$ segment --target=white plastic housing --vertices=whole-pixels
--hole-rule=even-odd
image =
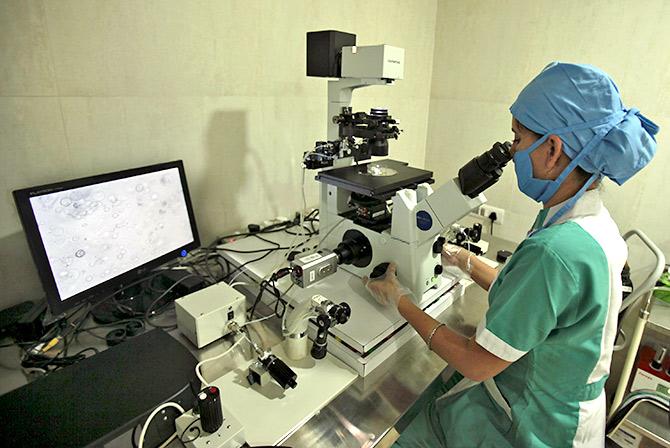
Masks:
[[[342,47],[341,77],[346,78],[364,78],[387,79],[396,80],[403,79],[404,73],[404,49],[387,45],[377,45],[373,46],[360,46]]]
[[[246,321],[245,311],[245,295],[224,283],[218,283],[176,300],[175,305],[178,329],[199,348],[204,346],[222,337],[230,332],[228,325],[230,321],[234,321],[241,325]]]

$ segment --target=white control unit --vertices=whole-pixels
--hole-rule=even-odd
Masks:
[[[404,49],[387,45],[376,45],[372,46],[357,46],[343,47],[342,51],[341,74],[343,78],[366,78],[398,80],[403,79],[404,73]]]
[[[218,283],[176,300],[175,305],[178,329],[199,348],[219,339],[229,333],[229,322],[234,321],[241,325],[246,321],[245,308],[246,302],[244,294],[224,283]]]
[[[209,433],[205,432],[200,423],[200,419],[192,410],[178,417],[175,422],[176,431],[183,444],[188,448],[241,448],[245,443],[245,435],[243,427],[239,421],[227,410],[223,407],[223,425],[214,433]]]

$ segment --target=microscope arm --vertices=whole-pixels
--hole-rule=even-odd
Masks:
[[[393,199],[392,232],[392,237],[411,244],[432,239],[470,212],[486,202],[485,196],[481,193],[473,198],[462,194],[458,184],[458,179],[451,179],[434,191],[428,184],[422,184],[415,190],[407,189],[398,191]]]
[[[441,186],[430,195],[418,204],[425,203],[433,212],[438,222],[438,225],[443,231],[481,205],[486,202],[486,197],[481,193],[473,199],[463,194],[462,194],[456,177]]]
[[[327,136],[329,141],[334,141],[339,139],[339,125],[335,123],[331,120],[342,112],[343,108],[351,106],[353,90],[363,87],[375,85],[386,85],[390,82],[384,79],[367,78],[363,79],[351,78],[343,78],[336,80],[332,80],[328,82],[328,131]]]

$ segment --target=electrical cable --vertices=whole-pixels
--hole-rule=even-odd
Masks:
[[[277,247],[248,250],[241,250],[222,248],[217,248],[218,251],[222,251],[231,253],[246,254],[254,254],[256,253],[268,251],[285,250],[289,249],[291,247],[285,247],[277,246]]]
[[[168,445],[176,438],[177,438],[178,434],[175,432],[158,447],[159,448],[167,448]]]
[[[190,278],[197,277],[197,275],[193,274],[189,274],[179,279],[168,288],[164,292],[151,302],[151,303],[147,308],[144,314],[144,319],[147,324],[152,326],[156,328],[167,328],[172,327],[175,325],[166,326],[158,324],[151,322],[151,313],[154,306],[165,296],[177,286],[184,281]]]
[[[141,431],[139,440],[138,445],[139,448],[143,448],[144,444],[144,440],[146,433],[146,431],[151,421],[158,412],[168,407],[173,407],[179,410],[183,414],[185,411],[182,406],[177,403],[173,402],[166,402],[154,409],[145,422]]]
[[[193,425],[200,421],[200,417],[198,417],[190,423],[189,424],[184,430],[179,438],[179,439],[182,444],[189,443],[194,441],[201,436],[201,431],[199,427],[192,428]],[[198,430],[198,434],[193,438],[189,440],[184,441],[184,437],[189,430],[190,429]]]
[[[114,325],[141,319],[124,319],[107,324],[86,328],[81,327],[92,311],[111,298],[121,310],[126,306],[118,302],[115,296],[121,292],[133,286],[149,281],[169,270],[175,270],[175,267],[166,267],[157,272],[153,272],[149,275],[132,282],[117,289],[105,296],[94,304],[84,303],[77,307],[68,314],[61,317],[59,321],[55,324],[39,339],[30,343],[16,343],[11,345],[17,345],[23,349],[22,367],[33,367],[47,369],[47,372],[75,363],[85,358],[86,351],[98,352],[94,347],[88,347],[69,357],[68,352],[71,344],[81,332],[86,332],[99,339],[106,339],[95,334],[90,330]],[[52,348],[49,347],[62,342],[62,348],[54,356],[44,355]],[[191,274],[180,279],[159,296],[159,300],[167,294],[175,285],[188,278],[201,275]],[[43,353],[34,351],[40,344],[44,344],[39,348]],[[152,322],[148,321],[150,325],[156,326]],[[74,317],[79,313],[82,313],[79,317]],[[192,259],[197,260],[198,256]],[[154,302],[150,309],[154,307]],[[54,369],[49,369],[50,365]]]
[[[137,448],[137,444],[135,440],[137,428],[141,425],[135,425],[133,428],[131,435],[131,443],[133,448]]]
[[[89,314],[92,308],[89,304],[84,304],[68,315],[67,319],[72,318],[79,312],[84,310],[84,312],[77,322],[68,322],[64,319],[61,320],[59,325],[54,325],[36,344],[25,350],[21,360],[22,367],[28,367],[46,369],[51,365],[56,369],[73,364],[86,357],[81,354],[91,348],[87,348],[74,356],[66,356],[69,346],[77,331]],[[50,349],[62,341],[62,348],[53,356],[49,356],[45,355]],[[39,344],[43,344],[37,353],[32,353]],[[58,333],[54,336],[50,336],[54,329]],[[72,338],[68,339],[71,334]]]
[[[273,317],[276,317],[273,315],[269,315],[255,320],[249,321],[241,325],[240,327],[244,327],[249,325],[264,321]]]
[[[272,294],[277,299],[275,302],[275,315],[280,318],[282,318],[286,309],[286,301],[282,297],[293,287],[293,283],[283,293],[279,291],[275,283],[277,279],[282,277],[277,277],[277,274],[283,270],[279,270],[271,275],[269,280],[262,280],[259,285],[259,291],[249,312],[249,319],[252,319],[255,312],[256,307],[260,302],[264,292],[266,291]],[[278,311],[278,305],[280,300],[284,306],[284,308],[281,314]],[[272,289],[267,289],[271,285]]]
[[[258,234],[257,234],[252,235],[256,238],[273,245],[276,248],[280,248],[281,244],[263,237]]]
[[[294,249],[306,243],[309,239],[300,243],[295,244],[299,234],[292,239],[288,247],[283,247],[277,243],[263,238],[259,236],[260,239],[276,246],[276,247],[251,250],[244,250],[228,249],[224,247],[216,247],[216,250],[233,253],[253,253],[266,252],[262,256],[252,259],[233,269],[228,271],[222,280],[227,281],[231,275],[238,273],[229,282],[233,282],[243,271],[246,266],[250,264],[263,259],[272,253],[278,250],[287,250],[286,257]],[[238,234],[232,234],[231,236],[245,235],[245,236],[258,236],[259,234],[274,233],[280,231],[284,231],[297,225],[292,221],[284,221],[266,227],[259,232]],[[277,264],[270,272],[274,272],[284,263],[285,259]],[[220,237],[216,240],[219,242],[227,237]],[[319,210],[313,210],[310,214],[314,213]],[[300,215],[302,221],[302,212]],[[280,226],[283,228],[278,228]]]
[[[272,253],[278,249],[270,249],[263,255],[257,258],[248,261],[242,264],[234,269],[230,272],[228,273],[227,277],[234,273],[238,271],[242,271],[245,267],[252,263],[259,261],[265,258]]]
[[[239,271],[230,281],[231,284],[240,283],[245,283],[243,282],[235,282],[235,281],[238,277],[246,272],[246,269],[243,269]]]
[[[195,371],[196,375],[203,385],[204,388],[210,385],[210,383],[206,381],[199,368],[206,363],[219,359],[225,356],[229,353],[238,345],[245,339],[241,338],[225,351],[220,354],[210,358],[203,360],[196,364]]]
[[[304,212],[306,208],[305,183],[305,175],[306,169],[303,167],[302,171],[301,188],[303,203],[303,207],[299,212],[299,216],[300,232],[295,235],[288,248],[286,253],[281,261],[274,266],[269,272],[273,273],[280,268],[283,263],[287,260],[289,254],[296,248],[305,243],[305,242],[298,244],[298,240],[304,238]],[[267,277],[263,279],[264,281]]]
[[[256,307],[261,300],[263,294],[266,290],[266,287],[269,282],[266,280],[262,280],[260,283],[259,287],[259,291],[251,307],[250,307],[248,319],[253,319]]]
[[[117,321],[109,323],[96,325],[91,327],[81,328],[77,331],[82,332],[100,328],[104,328],[125,324],[132,322],[143,322],[143,320],[138,318],[127,318],[129,319],[124,319]]]

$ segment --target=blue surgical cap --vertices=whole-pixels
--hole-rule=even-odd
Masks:
[[[598,68],[587,65],[554,62],[549,65],[524,88],[510,108],[512,115],[525,127],[540,135],[557,134],[562,138],[565,154],[573,160],[598,133],[606,135],[578,161],[578,165],[587,172],[601,174],[621,185],[650,162],[656,151],[655,135],[660,128],[636,109],[629,110],[624,107],[618,88],[610,77]]]

